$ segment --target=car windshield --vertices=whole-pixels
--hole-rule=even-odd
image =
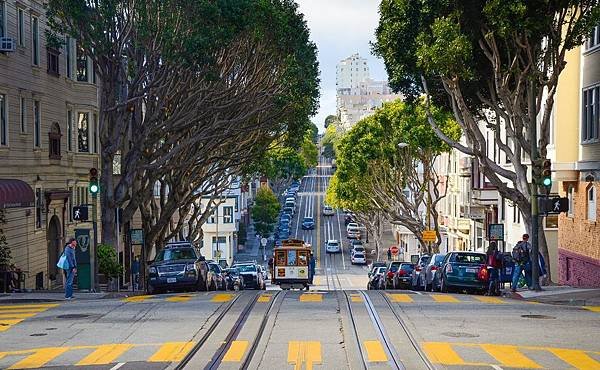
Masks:
[[[436,255],[435,259],[435,263],[438,264],[442,262],[444,260],[445,256],[446,255],[439,254],[441,255]]]
[[[239,265],[235,267],[241,272],[256,272],[256,266],[254,265],[249,264],[247,265]]]
[[[427,257],[421,257],[421,261],[420,263],[421,265],[425,265],[428,264],[429,260],[430,260],[430,256],[425,256]]]
[[[402,264],[401,267],[402,270],[406,271],[410,271],[414,270],[414,266],[411,264]]]
[[[236,269],[228,269],[227,271],[229,275],[235,276],[239,275],[239,271]]]
[[[364,251],[364,247],[359,246],[355,246],[354,249],[356,252],[360,252]]]
[[[390,271],[392,272],[396,272],[398,270],[399,266],[399,264],[395,264],[395,263],[390,266]]]
[[[484,264],[485,262],[485,255],[481,254],[475,254],[459,253],[461,254],[456,254],[452,260],[451,259],[452,262],[470,264]]]
[[[313,222],[313,218],[311,217],[306,217],[302,220],[305,222]]]
[[[360,253],[355,253],[354,256],[356,258],[364,258],[364,254]]]
[[[178,248],[176,249],[164,249],[158,253],[155,259],[156,262],[176,260],[187,259],[196,259],[197,257],[194,249],[190,248]]]
[[[216,272],[216,273],[220,272],[220,267],[219,265],[215,263],[211,263],[210,265],[209,263],[209,267],[212,272]]]
[[[338,246],[338,242],[336,241],[330,241],[329,244],[331,246]]]
[[[380,267],[376,269],[376,274],[383,274],[385,273],[387,269],[384,267]]]

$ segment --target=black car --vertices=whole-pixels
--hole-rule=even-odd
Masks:
[[[304,217],[302,223],[302,229],[305,230],[311,230],[315,228],[315,222],[313,218],[314,217]]]
[[[246,288],[263,289],[267,289],[262,274],[259,270],[256,263],[249,262],[247,263],[237,263],[232,266],[233,268],[237,268],[244,281],[244,285]]]
[[[190,242],[183,242],[181,243],[169,243],[165,248],[158,252],[148,269],[148,293],[155,294],[169,290],[184,289],[205,290],[216,289],[216,281],[214,275],[210,270],[208,264],[203,256],[199,255]]]
[[[394,289],[408,289],[412,284],[412,274],[415,267],[414,263],[406,262],[401,263],[399,268],[394,275],[393,280],[393,285]]]
[[[244,287],[244,282],[242,276],[237,268],[229,268],[224,271],[227,285],[226,286],[227,290],[243,290],[245,286]]]
[[[208,264],[210,271],[214,274],[216,282],[216,288],[219,290],[226,290],[227,286],[226,277],[222,268],[217,262],[213,261],[209,261]]]

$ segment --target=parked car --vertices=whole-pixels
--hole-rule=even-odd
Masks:
[[[286,200],[284,204],[284,208],[286,207],[290,207],[295,210],[294,211],[295,213],[296,206],[295,201],[292,201]]]
[[[244,289],[244,281],[240,274],[239,270],[236,268],[230,268],[225,270],[225,273],[227,285],[227,289],[230,290],[235,290],[235,291]]]
[[[411,285],[413,290],[424,290],[425,284],[425,267],[428,263],[431,257],[430,255],[422,255],[416,264],[414,269],[412,273],[412,278]]]
[[[331,206],[325,205],[323,208],[322,214],[325,216],[333,216],[335,213],[334,209]]]
[[[378,267],[385,267],[387,266],[387,262],[381,261],[375,261],[371,263],[368,268],[369,268],[368,276],[371,277],[375,271]]]
[[[208,261],[208,265],[211,272],[214,274],[216,282],[216,288],[219,290],[226,290],[227,288],[227,284],[225,274],[224,275],[223,270],[221,267],[218,262],[212,261]]]
[[[295,196],[289,196],[285,198],[285,203],[291,202],[295,204],[296,203],[296,199]]]
[[[392,283],[394,289],[407,289],[411,287],[412,279],[412,273],[414,269],[415,265],[412,263],[406,262],[402,262],[400,265],[393,278],[393,285]]]
[[[286,214],[290,214],[288,215],[293,216],[295,211],[293,207],[287,206],[283,208],[283,212]]]
[[[424,283],[426,291],[434,291],[438,289],[439,285],[439,277],[436,276],[441,267],[443,261],[446,255],[442,253],[438,253],[433,255],[430,259],[428,263],[425,267],[425,279]]]
[[[244,286],[247,288],[262,289],[267,288],[264,282],[262,273],[260,273],[259,269],[256,263],[252,262],[245,262],[243,263],[237,263],[232,266],[238,269],[244,281]]]
[[[479,270],[486,267],[486,256],[484,253],[472,252],[449,252],[442,263],[440,279],[440,291],[447,292],[456,289],[464,289],[482,291],[487,291],[487,282],[479,279],[478,278]]]
[[[341,250],[339,243],[337,240],[328,240],[326,246],[326,252],[329,253],[339,253]]]
[[[356,246],[361,247],[363,247],[363,243],[361,240],[355,239],[353,239],[349,241],[349,248],[351,252]]]
[[[386,289],[390,289],[394,287],[394,278],[395,274],[401,266],[402,262],[398,261],[392,261],[388,263],[386,271],[386,280],[385,278],[386,283],[385,285]]]
[[[263,266],[259,264],[257,264],[259,271],[262,274],[263,278],[263,282],[266,284],[267,281],[269,277],[268,278],[268,273],[267,269]]]
[[[360,228],[358,224],[356,223],[349,223],[346,228],[347,230],[347,237],[350,239],[360,239]]]
[[[366,259],[364,251],[362,252],[356,252],[351,255],[351,264],[366,264]]]
[[[302,229],[305,230],[311,230],[315,228],[315,222],[313,218],[314,217],[304,217],[302,223]]]
[[[356,222],[355,221],[353,216],[354,215],[346,213],[344,217],[344,224],[347,225],[352,222]]]
[[[168,243],[164,249],[160,250],[148,268],[148,289],[150,294],[157,294],[169,290],[182,289],[207,290],[216,290],[217,286],[215,276],[210,270],[205,258],[198,253],[191,243],[187,242]]]
[[[385,285],[386,267],[384,266],[380,266],[375,268],[370,274],[369,283],[368,281],[367,288],[369,290],[381,290],[385,289]]]
[[[351,256],[352,256],[357,253],[363,254],[363,256],[366,252],[365,248],[361,245],[355,245],[351,251]]]

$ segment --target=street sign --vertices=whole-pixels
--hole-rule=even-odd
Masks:
[[[397,255],[399,252],[399,248],[395,245],[394,245],[390,247],[390,250],[393,255]]]
[[[263,237],[264,238],[261,238],[260,242],[262,247],[266,247],[268,241],[267,239]]]
[[[72,210],[72,217],[74,221],[87,221],[88,219],[88,207],[86,206],[74,206]]]
[[[569,203],[568,198],[556,197],[551,198],[544,198],[540,200],[540,208],[542,212],[550,214],[557,214],[563,212],[568,212],[569,208]]]
[[[489,241],[504,241],[504,224],[489,224],[488,227],[488,232],[487,236]]]
[[[144,245],[143,229],[131,229],[130,232],[130,236],[131,244],[134,245]]]
[[[422,234],[423,241],[426,242],[434,242],[437,240],[437,236],[435,230],[424,230]]]

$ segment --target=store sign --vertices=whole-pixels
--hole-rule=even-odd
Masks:
[[[504,224],[489,224],[488,227],[488,232],[487,236],[489,241],[504,241]]]

